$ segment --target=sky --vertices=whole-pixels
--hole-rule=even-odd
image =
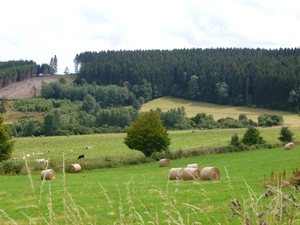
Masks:
[[[263,48],[267,49],[300,48],[300,8],[297,0],[168,0],[58,0],[11,0],[1,2],[0,20],[1,24],[0,33],[0,61],[19,60],[32,60],[38,64],[49,63],[52,57],[57,56],[58,64],[58,73],[63,73],[67,66],[71,72],[75,72],[73,60],[76,55],[86,51],[129,50],[173,49],[194,48]]]

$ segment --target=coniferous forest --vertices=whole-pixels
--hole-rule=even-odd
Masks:
[[[146,101],[166,95],[194,100],[227,105],[254,105],[258,107],[294,111],[298,111],[299,106],[300,62],[300,48],[294,48],[276,49],[272,50],[260,49],[219,48],[215,49],[185,49],[163,50],[108,51],[94,52],[84,52],[76,56],[74,60],[75,66],[81,68],[76,82],[80,83],[83,79],[88,83],[96,82],[99,86],[113,84],[121,86],[125,86],[134,91],[143,86],[139,91]]]
[[[30,118],[23,118],[10,125],[10,134],[15,136],[42,135],[86,134],[91,133],[122,132],[136,119],[142,104],[150,100],[164,96],[171,96],[193,100],[225,105],[248,106],[289,111],[299,113],[300,97],[300,49],[253,49],[219,48],[215,49],[194,49],[115,51],[84,52],[74,57],[75,71],[78,75],[74,83],[68,83],[63,76],[56,82],[42,85],[40,98],[15,101],[14,110],[26,112],[36,111],[45,113],[44,121],[40,121]],[[191,129],[236,128],[250,126],[267,126],[280,125],[283,120],[281,115],[260,115],[257,123],[241,116],[238,120],[231,118],[225,118],[215,121],[212,116],[201,113],[192,118],[186,118],[185,109],[179,108],[164,112],[157,108],[166,129]],[[0,64],[0,82],[2,86],[44,73],[51,73],[51,65],[37,65],[32,61],[8,61]]]

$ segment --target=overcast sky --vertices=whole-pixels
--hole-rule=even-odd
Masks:
[[[34,61],[38,64],[50,63],[50,59],[56,55],[58,60],[58,72],[62,74],[67,65],[72,73],[74,69],[73,59],[76,55],[86,51],[91,51],[151,49],[214,48],[220,47],[257,48],[289,48],[300,47],[300,12],[299,1],[293,0],[193,0],[96,0],[10,0],[1,2],[0,23],[0,61],[25,59]]]

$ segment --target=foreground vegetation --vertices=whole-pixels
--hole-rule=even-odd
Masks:
[[[15,138],[15,149],[11,155],[24,165],[18,176],[13,172],[10,176],[0,176],[0,224],[144,224],[197,224],[245,224],[247,217],[251,220],[251,224],[258,224],[263,220],[275,224],[298,224],[298,207],[290,207],[290,201],[282,202],[278,199],[292,194],[299,196],[294,190],[295,186],[287,187],[281,187],[277,177],[286,174],[285,178],[289,180],[294,169],[298,168],[299,148],[297,144],[300,137],[299,116],[291,114],[283,114],[284,126],[289,126],[294,135],[296,146],[292,151],[284,151],[283,147],[254,149],[250,151],[234,152],[226,151],[233,135],[241,137],[245,132],[245,128],[229,129],[169,131],[171,143],[169,148],[170,152],[181,152],[181,158],[171,160],[171,167],[183,167],[191,163],[198,163],[201,168],[212,166],[218,167],[221,172],[221,181],[168,181],[168,174],[170,167],[159,167],[157,161],[151,160],[146,160],[141,152],[129,149],[124,143],[125,133],[62,136],[28,137]],[[268,143],[274,145],[283,145],[278,139],[281,126],[269,128],[258,128],[263,139]],[[44,182],[40,180],[40,172],[48,166],[35,161],[40,158],[50,159],[48,167],[56,170],[56,179]],[[79,163],[82,167],[81,171],[74,174],[68,172],[68,167],[74,163]],[[274,203],[287,207],[289,215],[282,213],[280,217],[274,216],[278,207]],[[275,193],[274,198],[261,198],[271,188]],[[223,147],[224,154],[214,154],[214,149]],[[203,153],[193,157],[188,154],[200,149]],[[241,207],[236,208],[231,201],[236,199],[241,203]],[[86,154],[84,159],[77,160],[79,154]],[[255,213],[260,214],[264,209],[267,213],[259,217]],[[22,159],[25,155],[27,167]],[[271,184],[275,186],[268,187],[264,184]],[[250,205],[254,208],[255,212],[250,210]],[[86,146],[90,146],[91,150],[86,150]],[[264,206],[270,207],[267,211]],[[297,199],[294,204],[299,204]],[[239,115],[235,113],[233,117]]]
[[[158,224],[245,224],[243,216],[247,213],[253,224],[257,224],[260,219],[255,213],[251,214],[250,204],[260,213],[264,209],[266,213],[263,220],[275,222],[267,224],[299,224],[299,213],[296,206],[288,217],[284,214],[281,219],[274,217],[272,209],[266,210],[263,205],[270,206],[272,203],[271,198],[261,198],[268,189],[264,184],[274,184],[274,190],[278,190],[276,196],[282,192],[287,196],[293,194],[298,197],[293,187],[284,187],[277,189],[276,176],[286,170],[286,179],[291,178],[292,170],[298,167],[299,147],[287,152],[282,147],[273,149],[263,149],[250,151],[222,154],[204,155],[196,157],[186,158],[171,161],[171,168],[183,167],[191,163],[198,163],[201,168],[212,166],[218,167],[221,172],[221,179],[217,181],[168,181],[169,167],[159,167],[157,162],[144,164],[91,170],[83,170],[74,174],[68,172],[64,173],[58,172],[55,180],[41,182],[39,174],[12,176],[1,176],[0,189],[0,216],[1,224],[14,224],[12,220],[19,224],[69,224],[145,224],[149,223]],[[238,199],[242,206],[241,215],[236,215],[232,218],[232,199]],[[63,153],[60,151],[60,163],[63,167]],[[293,222],[287,222],[288,218],[293,218]],[[273,182],[270,181],[273,173]],[[65,164],[66,170],[69,164]],[[292,203],[298,204],[298,200]]]

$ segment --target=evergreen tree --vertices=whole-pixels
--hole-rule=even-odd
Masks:
[[[126,131],[127,135],[124,142],[130,149],[141,151],[146,157],[152,156],[150,155],[155,152],[159,152],[167,150],[167,149],[170,144],[170,139],[168,135],[167,131],[163,126],[162,122],[160,119],[158,112],[154,111],[149,111],[151,112],[146,112],[140,113],[136,121],[134,121],[130,127]]]
[[[58,64],[57,59],[56,55],[55,55],[53,60],[54,64],[54,74],[56,74],[58,70],[57,69],[57,62]]]
[[[55,59],[51,58],[49,68],[50,66],[50,71],[49,71],[51,75],[54,75],[55,71],[54,60]]]

